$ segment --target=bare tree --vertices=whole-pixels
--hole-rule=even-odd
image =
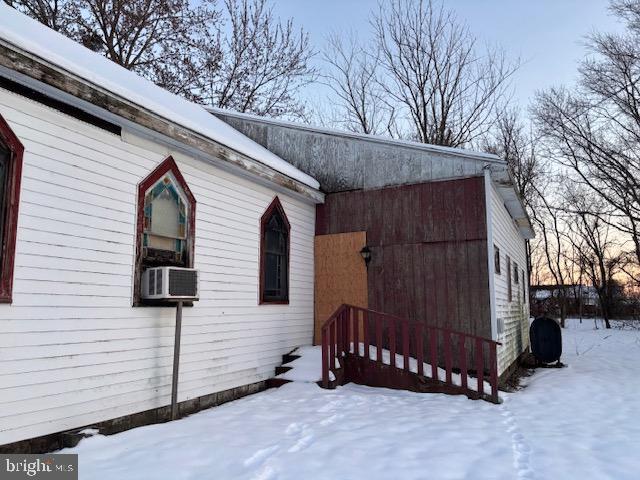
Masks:
[[[79,14],[80,0],[3,0],[10,6],[20,11],[37,20],[52,29],[70,36],[74,36],[77,32],[77,26],[76,21]]]
[[[304,109],[298,98],[300,88],[315,78],[315,70],[309,63],[314,53],[310,46],[308,36],[302,29],[295,28],[291,20],[282,22],[275,17],[266,0],[225,0],[224,10],[218,9],[216,0],[193,2],[188,0],[30,0],[4,0],[16,8],[80,42],[126,68],[135,71],[166,89],[201,103],[269,116],[300,115]]]
[[[606,328],[611,328],[610,321],[613,312],[617,283],[614,278],[619,271],[624,255],[616,238],[616,233],[609,220],[605,203],[602,199],[595,197],[583,189],[571,189],[564,208],[569,214],[569,229],[574,235],[569,236],[578,253],[578,262],[580,269],[584,271],[592,286],[596,291]]]
[[[580,67],[580,85],[573,91],[561,88],[551,89],[538,95],[533,112],[550,154],[562,165],[574,172],[577,181],[589,188],[592,193],[605,201],[612,213],[609,219],[622,234],[628,236],[633,244],[636,258],[636,264],[640,264],[640,27],[640,1],[623,0],[612,2],[612,11],[628,22],[627,32],[620,34],[595,33],[589,37],[588,42],[593,54],[583,61]]]
[[[507,111],[498,119],[490,135],[484,139],[480,146],[482,150],[495,154],[506,161],[511,175],[515,182],[516,188],[525,205],[529,211],[536,195],[536,185],[540,183],[545,175],[547,166],[536,150],[536,139],[531,128],[526,126],[520,118],[516,109],[512,109]]]
[[[411,2],[392,0],[381,4],[378,12],[373,16],[372,21],[380,54],[381,85],[389,102],[397,106],[407,118],[412,126],[412,137],[419,142],[450,146],[462,146],[484,135],[488,130],[505,103],[509,79],[518,66],[507,62],[503,51],[488,48],[480,54],[476,39],[465,24],[457,19],[455,15],[434,0],[418,0]]]
[[[375,46],[366,48],[360,44],[354,32],[350,32],[346,37],[334,33],[328,36],[328,45],[323,54],[323,59],[328,67],[327,71],[323,76],[324,81],[332,90],[336,98],[330,101],[334,105],[333,122],[350,131],[368,134],[385,134],[391,137],[401,137],[396,116],[396,107],[387,100],[380,82],[380,52]]]
[[[81,43],[88,48],[102,54],[114,62],[143,76],[171,91],[193,100],[199,99],[194,93],[199,83],[199,72],[211,63],[219,64],[221,56],[218,37],[221,24],[221,13],[216,7],[215,0],[205,0],[193,7],[188,0],[12,0],[9,4],[46,25]],[[206,46],[208,50],[207,57],[199,54]],[[214,55],[213,50],[217,45],[218,51]]]
[[[544,278],[544,283],[551,283],[555,288],[554,296],[557,304],[561,327],[565,328],[565,323],[570,292],[566,289],[568,276],[565,231],[565,226],[554,201],[549,198],[544,194],[545,190],[544,186],[537,186],[535,190],[536,194],[532,210],[533,223],[537,231],[537,236],[531,248],[531,256],[538,259],[534,262],[543,273],[538,272],[539,279]]]
[[[216,9],[215,0],[206,0],[193,7],[188,0],[82,0],[80,14],[78,18],[78,40],[87,47],[102,54],[125,68],[135,71],[175,93],[194,99],[199,98],[191,93],[198,80],[198,73],[209,60],[193,53],[217,44],[217,31],[220,21],[220,12]],[[218,48],[217,54],[208,56],[218,64],[221,56]]]
[[[297,97],[301,88],[315,79],[318,72],[310,63],[315,51],[310,47],[308,34],[295,27],[291,19],[283,22],[276,18],[265,0],[226,0],[226,15],[230,25],[230,33],[222,40],[222,60],[219,67],[215,64],[201,72],[202,87],[199,93],[203,102],[217,107],[275,117],[301,117],[304,113],[304,107]]]

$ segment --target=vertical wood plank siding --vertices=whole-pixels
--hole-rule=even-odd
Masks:
[[[25,146],[22,190],[18,224],[13,303],[0,306],[0,445],[98,422],[165,405],[170,401],[174,308],[132,307],[137,184],[171,153],[197,200],[195,252],[195,267],[201,270],[201,301],[184,310],[179,395],[181,401],[267,379],[281,361],[281,355],[300,345],[311,343],[313,330],[313,254],[315,206],[278,194],[291,225],[290,305],[258,305],[259,219],[276,194],[268,188],[128,134],[120,137],[0,88],[0,112]]]
[[[366,230],[368,244],[373,252],[368,270],[369,308],[403,317],[413,321],[448,327],[484,337],[491,338],[488,278],[484,187],[482,176],[372,190],[359,190],[326,195],[325,204],[317,206],[316,233],[320,235]]]

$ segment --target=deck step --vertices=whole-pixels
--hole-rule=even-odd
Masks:
[[[293,369],[293,367],[286,366],[282,365],[284,366],[279,366],[275,367],[275,372],[276,376],[277,376],[286,372]]]
[[[284,379],[282,378],[277,378],[273,377],[275,378],[270,378],[266,380],[266,387],[269,388],[278,388],[288,383],[291,383],[291,380]]]
[[[293,362],[295,360],[300,358],[300,355],[296,355],[291,353],[289,353],[282,356],[282,363],[283,365],[286,364]]]
[[[302,357],[299,355],[294,355],[294,350],[286,354],[282,355],[282,365],[275,367],[275,377],[266,380],[266,384],[267,388],[278,388],[287,383],[289,383],[292,381],[282,378],[278,378],[277,376],[282,374],[293,369],[293,367],[285,365]]]

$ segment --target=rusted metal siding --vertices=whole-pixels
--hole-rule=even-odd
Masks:
[[[317,206],[316,235],[361,231],[367,231],[367,242],[373,252],[368,271],[368,286],[369,308],[437,326],[444,326],[480,336],[491,337],[484,189],[482,176],[463,179],[425,183],[372,190],[360,190],[327,195],[325,204]]]
[[[419,143],[395,140],[388,138],[318,128],[227,111],[214,111],[215,115],[245,135],[316,179],[320,183],[322,191],[329,193],[362,189],[382,188],[392,185],[412,184],[431,181],[474,176],[482,174],[485,165],[492,164],[497,178],[506,179],[506,163],[497,156],[459,149],[447,148]]]

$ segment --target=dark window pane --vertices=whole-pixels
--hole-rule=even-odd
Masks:
[[[268,223],[267,228],[273,230],[280,230],[281,228],[281,223],[278,214],[274,214],[270,219]]]
[[[284,236],[282,232],[275,230],[271,230],[267,229],[265,233],[265,248],[267,252],[276,253],[284,253],[285,244],[284,240]]]
[[[270,292],[274,292],[279,290],[279,283],[278,279],[279,275],[278,268],[278,262],[279,256],[267,253],[265,257],[265,289]]]
[[[270,301],[276,300],[281,301],[288,299],[287,271],[288,271],[287,259],[288,245],[288,236],[284,221],[278,212],[274,212],[270,219],[266,222],[263,234],[264,243],[263,262],[263,300]]]
[[[4,242],[5,216],[7,180],[8,166],[9,168],[10,152],[0,143],[0,266],[2,263],[2,253],[4,250]]]

